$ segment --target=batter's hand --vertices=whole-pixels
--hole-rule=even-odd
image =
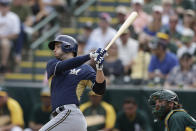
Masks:
[[[98,54],[95,50],[94,52],[89,53],[91,59],[95,60],[97,58]]]
[[[97,70],[102,70],[103,68],[104,57],[108,55],[106,50],[104,49],[99,48],[97,51],[98,55],[95,59],[96,65]]]
[[[96,51],[92,52],[89,54],[92,60],[93,58],[95,62],[96,61],[98,61],[96,60],[100,57],[104,57],[108,55],[106,50],[101,48],[98,48]]]
[[[95,61],[96,65],[96,69],[98,70],[102,70],[103,68],[104,57],[98,57],[100,58]]]
[[[103,57],[108,56],[108,54],[106,50],[101,48],[99,48],[95,51],[99,54],[98,57]]]

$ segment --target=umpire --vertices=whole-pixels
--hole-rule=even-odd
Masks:
[[[95,93],[100,95],[104,94],[105,89],[106,87],[105,83],[105,78],[102,70],[103,66],[104,56],[106,55],[106,51],[100,48],[93,52],[86,55],[81,56],[77,56],[78,45],[76,40],[70,36],[64,35],[60,35],[55,38],[55,40],[50,42],[48,46],[53,51],[55,58],[49,61],[47,65],[47,71],[48,77],[51,87],[51,92],[52,114],[52,119],[39,130],[42,131],[87,131],[87,126],[86,121],[83,115],[78,107],[80,102],[80,98],[86,86],[90,87]],[[91,59],[95,60],[97,72],[96,72],[88,65],[84,63]]]

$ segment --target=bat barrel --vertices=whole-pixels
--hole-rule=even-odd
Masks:
[[[138,13],[136,12],[132,12],[127,19],[120,28],[117,32],[116,34],[112,39],[108,45],[106,46],[105,50],[108,50],[112,44],[116,41],[121,34],[131,25],[138,15]]]

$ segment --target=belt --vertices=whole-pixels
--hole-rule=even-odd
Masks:
[[[61,112],[65,110],[65,107],[63,106],[61,106],[57,108],[52,112],[52,116],[55,117],[56,116]]]

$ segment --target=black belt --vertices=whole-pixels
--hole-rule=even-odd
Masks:
[[[56,116],[61,112],[65,110],[65,107],[63,106],[61,106],[57,108],[52,112],[52,116],[55,117]],[[59,110],[58,112],[56,111]]]

